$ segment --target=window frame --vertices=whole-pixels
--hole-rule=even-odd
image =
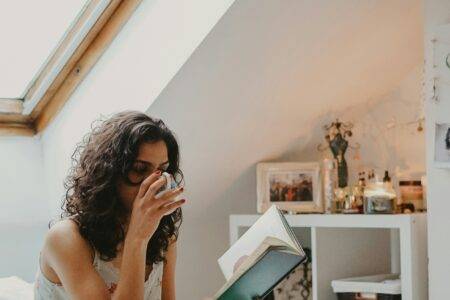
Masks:
[[[31,81],[23,99],[0,99],[0,135],[23,135],[32,136],[44,130],[47,126],[51,122],[95,64],[113,40],[122,27],[131,16],[142,0],[89,0],[84,7],[41,68],[37,75]]]

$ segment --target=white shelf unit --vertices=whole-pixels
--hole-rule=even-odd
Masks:
[[[378,215],[327,215],[317,214],[295,215],[285,215],[286,219],[297,235],[301,244],[305,247],[310,247],[312,254],[313,290],[313,300],[333,300],[337,299],[331,288],[331,280],[360,276],[387,273],[401,273],[402,300],[428,300],[428,272],[426,214],[420,213],[415,214]],[[234,243],[261,215],[230,215],[230,244]]]

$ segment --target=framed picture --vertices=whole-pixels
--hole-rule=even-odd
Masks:
[[[320,164],[316,162],[301,163],[295,162],[284,162],[282,163],[259,163],[257,166],[257,209],[258,213],[264,213],[272,204],[276,204],[280,209],[291,212],[298,213],[306,213],[323,212],[323,208],[321,194]]]
[[[443,168],[450,168],[450,123],[437,123],[435,126],[435,131],[434,154],[434,163],[436,167]]]

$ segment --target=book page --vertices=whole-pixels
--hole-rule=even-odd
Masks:
[[[294,244],[290,245],[294,247],[303,255],[306,255],[303,250],[297,239],[293,230],[288,223],[282,212],[278,209],[278,212],[283,223],[287,231],[291,238],[292,243]]]
[[[264,240],[251,255],[245,258],[240,265],[236,267],[231,277],[217,293],[216,292],[215,298],[217,298],[227,290],[234,283],[241,277],[254,265],[271,249],[279,249],[286,252],[295,254],[299,254],[295,247],[293,248],[282,240],[268,236]]]
[[[227,281],[232,277],[235,267],[235,266],[239,259],[245,259],[245,257],[249,257],[262,242],[268,236],[274,237],[285,242],[293,248],[297,249],[299,248],[296,242],[292,240],[291,234],[283,221],[284,216],[280,215],[279,211],[276,205],[272,205],[226,252],[217,260]]]

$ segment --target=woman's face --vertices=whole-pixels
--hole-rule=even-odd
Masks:
[[[165,171],[169,165],[167,149],[165,142],[161,140],[161,141],[150,143],[143,143],[140,145],[138,155],[135,161],[133,162],[131,170],[128,175],[128,179],[135,184],[130,184],[122,179],[118,181],[118,191],[120,197],[128,211],[132,210],[134,200],[140,188],[140,184],[144,179],[157,170]]]

